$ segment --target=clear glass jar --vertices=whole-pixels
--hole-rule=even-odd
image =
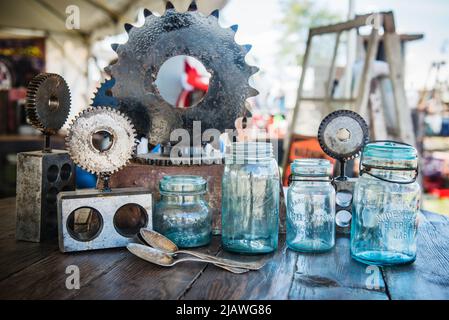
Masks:
[[[225,158],[226,163],[222,183],[222,243],[224,249],[233,252],[254,254],[274,252],[277,248],[278,242],[279,210],[280,176],[277,163],[273,156],[273,148],[271,143],[253,142],[239,142],[232,144],[230,149]]]
[[[420,195],[420,187],[416,180],[418,169],[418,161],[417,150],[411,146],[395,142],[379,141],[367,144],[364,148],[360,162],[360,177],[356,183],[354,191],[353,212],[353,217],[351,229],[351,254],[353,258],[363,263],[373,265],[393,265],[410,263],[414,261],[416,257],[417,216],[419,211]]]
[[[153,226],[154,230],[162,234],[171,240],[180,248],[187,248],[203,246],[210,243],[212,234],[212,213],[205,199],[205,195],[207,192],[207,183],[205,179],[199,176],[165,176],[159,183],[161,197],[160,201],[156,204],[153,216]]]
[[[335,191],[331,179],[332,165],[328,160],[320,159],[297,159],[292,163],[291,168],[290,184],[287,195],[287,243],[288,247],[294,250],[302,252],[324,252],[333,248],[335,244]]]

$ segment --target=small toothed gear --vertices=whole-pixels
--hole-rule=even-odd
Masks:
[[[348,110],[337,110],[324,118],[319,127],[318,134],[318,140],[323,151],[331,157],[340,161],[347,161],[358,157],[369,138],[369,129],[367,124],[361,116],[355,112]]]
[[[109,175],[120,170],[129,163],[130,159],[134,156],[137,144],[135,129],[129,118],[124,115],[120,112],[109,107],[91,107],[80,113],[74,120],[70,127],[66,140],[66,147],[73,161],[82,168],[94,174],[101,175]],[[111,141],[107,148],[101,150],[94,145],[94,135],[106,132],[111,137]]]
[[[70,90],[64,78],[59,75],[50,73],[41,73],[34,78],[29,84],[27,89],[26,110],[27,117],[33,126],[46,134],[54,134],[64,125],[70,112],[71,102]]]
[[[118,55],[118,61],[105,70],[117,81],[112,89],[113,95],[120,102],[120,110],[124,111],[132,120],[139,134],[147,137],[151,145],[170,142],[170,133],[179,128],[187,129],[192,134],[194,121],[201,121],[201,134],[208,129],[216,129],[223,132],[227,129],[233,129],[236,118],[251,114],[245,107],[246,100],[258,94],[257,90],[251,87],[248,82],[250,77],[258,72],[258,68],[246,64],[245,58],[251,48],[251,45],[240,45],[235,42],[235,35],[239,26],[235,25],[226,29],[221,27],[218,22],[219,12],[215,11],[209,16],[205,16],[198,12],[193,4],[188,11],[181,13],[176,11],[169,1],[164,15],[157,17],[147,10],[144,11],[145,21],[141,28],[126,24],[125,29],[129,36],[127,43],[111,45]],[[161,66],[170,58],[181,55],[191,56],[201,61],[211,76],[208,92],[198,104],[189,108],[175,108],[163,99],[155,83]]]
[[[112,91],[112,87],[113,87],[115,83],[115,78],[110,78],[112,79],[105,80],[100,86],[97,90],[98,91],[94,94],[94,98],[92,100],[91,106],[96,107],[103,106],[107,106],[111,107],[116,108],[118,107],[119,103],[117,99],[113,97]]]

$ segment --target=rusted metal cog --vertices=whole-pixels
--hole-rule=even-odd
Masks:
[[[77,116],[71,125],[66,140],[66,144],[68,152],[75,163],[84,169],[94,174],[109,175],[123,168],[134,155],[136,147],[136,132],[133,125],[129,119],[120,112],[109,107],[87,108]],[[108,147],[100,148],[95,144],[94,135],[106,133],[111,139],[106,141]]]
[[[145,134],[152,145],[170,141],[170,134],[174,129],[183,128],[192,133],[194,121],[201,121],[201,131],[214,128],[222,132],[226,129],[233,129],[235,121],[238,117],[251,114],[245,109],[245,100],[259,93],[247,83],[249,79],[259,69],[246,64],[245,57],[252,46],[237,44],[234,39],[237,26],[226,29],[219,26],[218,19],[218,11],[214,11],[210,16],[205,16],[195,10],[194,5],[185,13],[177,13],[169,1],[165,14],[161,17],[155,16],[149,11],[145,10],[145,24],[141,27],[135,27],[126,23],[125,28],[129,35],[129,40],[126,44],[112,46],[118,55],[118,61],[107,69],[116,81],[112,91],[115,98],[119,100],[121,110],[126,111],[135,124],[139,134]],[[175,108],[163,99],[155,84],[160,68],[168,59],[180,55],[191,56],[201,61],[211,76],[208,92],[198,104],[189,108]]]
[[[42,73],[37,76],[29,83],[27,91],[26,112],[28,118],[32,125],[36,128],[47,134],[54,134],[63,126],[66,121],[70,111],[71,103],[70,91],[66,82],[60,75],[47,73]]]
[[[318,134],[318,140],[323,151],[331,157],[340,161],[347,161],[358,157],[369,138],[369,129],[367,124],[363,118],[358,114],[349,110],[338,110],[330,114],[323,119],[319,127]]]

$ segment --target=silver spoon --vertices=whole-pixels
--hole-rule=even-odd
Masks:
[[[213,261],[200,258],[190,258],[174,259],[173,256],[166,252],[150,247],[139,244],[133,243],[127,244],[127,248],[131,253],[144,260],[158,265],[166,267],[170,267],[182,262],[192,261],[199,262],[214,263]],[[227,270],[231,272],[239,274],[248,272],[250,270],[241,268],[236,268],[232,266],[227,265],[215,264],[217,266]]]
[[[258,270],[262,268],[265,264],[257,263],[248,263],[226,259],[210,255],[188,250],[180,250],[171,240],[157,232],[153,230],[142,228],[140,231],[140,235],[147,244],[153,247],[161,250],[173,255],[180,254],[186,254],[194,256],[198,258],[206,259],[215,261],[217,263],[227,265],[231,265],[235,267],[243,268],[253,270]]]

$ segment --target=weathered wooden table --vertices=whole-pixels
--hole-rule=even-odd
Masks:
[[[324,254],[300,254],[286,248],[285,241],[281,239],[278,252],[265,258],[268,264],[259,271],[238,276],[204,263],[184,263],[168,269],[152,265],[131,255],[126,249],[105,250],[86,253],[64,254],[59,252],[56,244],[38,244],[15,241],[15,199],[0,200],[0,299],[284,299],[449,299],[449,218],[424,212],[421,217],[419,232],[418,257],[414,264],[406,266],[380,269],[370,268],[351,259],[349,252],[349,238],[339,237],[336,246],[331,252]],[[78,266],[80,271],[80,290],[70,290],[66,289],[66,268],[72,265]],[[212,244],[201,250],[218,255],[230,255],[220,250],[220,239],[216,236]],[[244,257],[248,259],[260,259],[260,257]]]

